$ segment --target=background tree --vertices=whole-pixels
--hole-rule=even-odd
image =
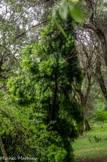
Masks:
[[[98,83],[104,96],[105,100],[106,100],[107,91],[106,88],[106,79],[104,69],[106,69],[105,64],[106,66],[106,53],[107,55],[106,48],[106,34],[107,36],[106,28],[107,24],[105,23],[106,17],[105,12],[106,14],[105,5],[106,7],[106,2],[104,1],[100,2],[96,0],[97,1],[91,1],[85,0],[87,1],[72,2],[70,3],[65,0],[63,0],[61,4],[61,8],[59,11],[61,18],[65,20],[66,21],[69,12],[67,11],[70,11],[71,15],[76,22],[84,24],[83,27],[85,28],[78,27],[78,31],[76,27],[76,32],[79,36],[77,39],[77,48],[80,50],[79,48],[82,46],[82,50],[80,56],[80,65],[82,68],[85,78],[85,86],[87,83],[87,88],[86,86],[85,90],[79,87],[77,90],[80,97],[80,102],[81,100],[82,105],[84,105],[84,111],[86,112],[87,107],[88,99],[90,97],[91,87],[93,82],[95,85],[95,81]],[[83,60],[83,53],[85,53],[85,57]],[[87,13],[87,17],[84,16],[84,13]],[[84,12],[81,11],[81,7],[82,8]],[[79,17],[79,13],[81,13],[80,15]],[[87,19],[86,20],[86,21],[83,20]],[[81,46],[78,45],[81,44]]]
[[[105,23],[107,19],[105,7],[107,4],[107,2],[106,1],[102,1],[100,2],[97,0],[93,1],[95,0],[85,0],[89,16],[89,20],[88,23],[85,24],[84,27],[87,28],[91,29],[96,35],[99,38],[100,42],[103,52],[103,56],[105,63],[106,67],[107,65],[107,24]]]

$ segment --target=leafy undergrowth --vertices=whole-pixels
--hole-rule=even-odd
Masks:
[[[107,157],[107,123],[102,123],[104,124],[95,124],[92,126],[92,130],[84,133],[84,135],[79,137],[73,144],[74,152],[76,160],[77,159],[94,159],[98,158]]]

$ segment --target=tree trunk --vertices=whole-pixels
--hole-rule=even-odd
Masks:
[[[106,67],[107,65],[107,43],[106,36],[107,38],[106,33],[105,31],[104,33],[102,29],[102,32],[100,28],[97,33],[96,31],[96,33],[98,36],[101,42],[102,49],[103,51],[103,55],[105,63]]]
[[[90,16],[89,17],[89,23],[88,24],[84,24],[85,29],[86,28],[90,28],[89,29],[93,30],[98,37],[100,41],[102,48],[103,52],[103,56],[105,63],[106,67],[107,65],[107,28],[102,25],[103,26],[99,25],[101,26],[96,25],[95,21],[97,21],[98,23],[99,19],[94,20],[95,8],[93,6],[93,1],[91,0],[85,0],[85,1],[87,5],[88,12]],[[101,22],[100,23],[101,25]]]
[[[96,73],[97,80],[101,90],[106,101],[107,103],[107,89],[105,83],[104,78],[102,74],[101,68],[101,64],[100,57],[97,56],[97,60]]]
[[[85,120],[84,123],[85,127],[85,131],[87,131],[91,130],[90,124],[89,124],[88,120]]]
[[[85,119],[85,116],[87,112],[87,103],[90,91],[91,87],[91,76],[87,74],[88,84],[87,89],[85,94],[84,96],[81,89],[76,89],[79,94],[81,102],[82,107],[83,105],[84,110],[83,115]],[[83,135],[84,130],[88,130],[86,129],[90,130],[91,128],[88,122],[88,120],[87,122],[84,118],[84,121],[81,127],[80,129],[79,127],[79,134],[82,135]]]
[[[1,135],[0,137],[0,145],[3,156],[3,157],[5,161],[5,162],[9,162],[7,154],[2,140]]]

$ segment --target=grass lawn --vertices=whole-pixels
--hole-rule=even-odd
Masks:
[[[90,159],[94,158],[107,157],[107,123],[101,125],[95,124],[92,126],[92,130],[84,133],[84,135],[80,137],[73,143],[73,147],[76,160],[77,159]]]

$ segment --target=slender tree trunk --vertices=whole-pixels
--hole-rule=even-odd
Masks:
[[[4,146],[3,141],[0,135],[0,146],[3,156],[5,160],[5,162],[9,162],[7,154]]]
[[[85,127],[85,131],[87,131],[91,130],[90,124],[89,124],[88,120],[86,120],[84,121]]]
[[[101,63],[100,58],[97,54],[97,58],[96,71],[96,77],[101,90],[106,102],[107,102],[107,90],[105,82],[104,77],[101,70]],[[99,52],[99,51],[98,50],[98,52]]]
[[[106,67],[107,65],[107,39],[106,41],[107,33],[105,31],[104,33],[102,29],[102,32],[100,28],[97,33],[96,31],[96,33],[98,36],[101,42],[102,49],[103,51],[103,55],[105,63]]]
[[[80,135],[83,135],[84,129],[86,131],[87,129],[87,131],[91,130],[91,126],[89,124],[88,120],[85,119],[85,116],[87,112],[87,103],[90,91],[91,87],[91,76],[87,74],[88,84],[88,85],[85,95],[83,95],[82,90],[80,93],[81,103],[84,109],[84,115],[83,113],[84,117],[84,122],[82,128],[80,132]]]
[[[85,131],[87,131],[91,130],[91,127],[88,121],[88,120],[85,119],[85,115],[87,111],[86,106],[88,98],[89,92],[90,92],[90,88],[88,88],[87,87],[87,92],[85,96],[83,95],[81,89],[79,92],[81,100],[81,103],[84,109],[83,115],[84,117],[84,121],[79,129],[79,134],[82,135],[83,135],[84,130]],[[90,85],[88,86],[90,87]]]

